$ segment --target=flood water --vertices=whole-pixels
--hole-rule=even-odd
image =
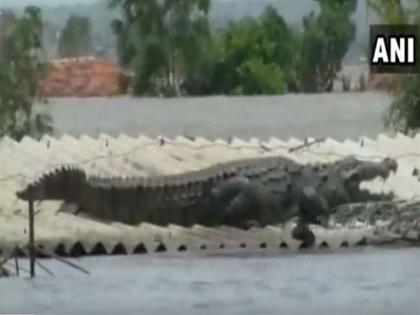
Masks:
[[[366,248],[346,249],[336,252],[326,251],[312,251],[295,253],[245,254],[194,256],[190,254],[175,256],[117,256],[81,258],[74,261],[91,271],[89,277],[56,261],[43,260],[42,263],[55,273],[54,278],[37,269],[40,275],[33,280],[26,278],[10,278],[0,280],[0,313],[111,314],[323,314],[418,314],[420,303],[418,296],[420,289],[420,248],[391,249]]]
[[[0,279],[0,313],[111,314],[350,314],[418,314],[420,307],[418,296],[420,289],[420,248],[393,249],[360,248],[337,251],[301,252],[294,254],[233,255],[181,256],[144,256],[94,257],[79,259],[75,261],[92,272],[87,276],[58,262],[47,260],[41,262],[56,274],[51,277],[38,269],[39,275],[36,279],[12,278]],[[175,136],[184,134],[193,136],[222,137],[237,136],[243,138],[258,137],[264,139],[273,136],[284,139],[292,136],[302,138],[306,136],[356,139],[362,135],[374,137],[385,131],[382,121],[383,114],[391,100],[386,94],[370,93],[340,93],[309,95],[291,95],[268,97],[222,97],[159,99],[121,97],[106,99],[80,99],[74,98],[52,99],[49,106],[53,117],[57,136],[66,133],[75,136],[86,134],[96,136],[101,133],[116,135],[123,133],[134,136],[139,134]]]
[[[243,138],[259,137],[265,139],[273,136],[283,139],[291,137],[303,138],[307,136],[318,137],[331,137],[341,140],[348,138],[356,139],[363,135],[373,137],[385,131],[382,117],[391,100],[386,94],[374,92],[358,93],[304,94],[275,96],[229,97],[222,96],[206,97],[171,98],[167,99],[118,97],[114,98],[62,98],[50,99],[50,111],[54,120],[57,136],[65,133],[77,136],[84,134],[95,136],[101,133],[116,135],[123,133],[133,136],[144,134],[152,136],[173,136],[184,135],[212,137],[225,137],[235,136]]]

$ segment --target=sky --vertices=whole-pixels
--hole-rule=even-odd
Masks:
[[[34,4],[39,6],[42,5],[54,6],[59,5],[67,4],[84,3],[91,3],[96,1],[98,0],[0,0],[0,6],[25,6],[30,4]]]
[[[76,3],[90,3],[98,1],[99,0],[0,0],[0,6],[25,6],[31,4],[37,5],[39,6],[43,5],[48,6],[67,5],[65,4],[72,5]],[[229,0],[217,0],[220,1],[231,1]],[[259,0],[255,0],[253,1],[257,1]],[[299,0],[297,1],[301,1],[303,0]],[[104,1],[106,0],[101,0]]]

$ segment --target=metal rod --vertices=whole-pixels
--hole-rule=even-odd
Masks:
[[[57,260],[74,268],[86,274],[90,274],[90,272],[82,267],[76,264],[61,257],[53,253],[41,253],[45,255],[45,256],[49,256]]]
[[[35,260],[36,265],[37,265],[43,270],[50,275],[54,276],[54,274],[47,268],[40,263],[39,260]],[[26,254],[28,255],[28,251],[24,248],[20,249]]]
[[[52,276],[54,276],[54,274],[47,268],[40,263],[38,259],[36,262],[36,263],[39,267],[47,273]]]
[[[33,201],[31,198],[29,201],[29,248],[30,268],[30,275],[32,279],[35,275],[35,255],[34,234],[34,206]]]
[[[26,274],[30,274],[30,273],[29,269],[27,269],[21,266],[19,266],[19,270],[28,273]],[[7,264],[11,266],[12,266],[12,263],[8,262]]]
[[[86,274],[90,274],[90,272],[82,267],[77,265],[76,264],[62,258],[57,255],[53,254],[50,254],[51,256],[59,261],[72,267]]]
[[[18,258],[16,254],[16,252],[14,257],[15,263],[16,275],[19,276],[19,265]]]
[[[307,141],[303,144],[289,149],[289,153],[291,153],[302,149],[307,148],[311,146],[325,141],[327,139],[323,138],[321,138],[310,142],[307,142]]]

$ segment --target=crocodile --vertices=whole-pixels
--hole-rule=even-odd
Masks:
[[[118,221],[129,224],[137,224],[147,222],[159,225],[175,224],[183,226],[198,224],[209,226],[225,225],[244,228],[256,225],[262,226],[281,223],[297,217],[298,223],[294,232],[297,238],[309,238],[313,236],[307,228],[307,224],[326,224],[332,208],[354,202],[389,200],[393,198],[392,194],[373,194],[359,188],[361,182],[380,177],[384,179],[397,170],[397,161],[387,158],[379,162],[363,161],[350,157],[330,163],[303,165],[284,157],[260,157],[221,163],[206,168],[168,176],[134,177],[130,178],[116,177],[101,177],[88,175],[82,168],[74,166],[61,166],[45,174],[16,195],[23,200],[60,200],[77,205],[80,212],[103,220]]]

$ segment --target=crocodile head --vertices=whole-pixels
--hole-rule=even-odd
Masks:
[[[389,177],[391,173],[395,173],[398,167],[397,160],[386,158],[379,162],[365,161],[361,161],[353,158],[349,158],[337,163],[336,166],[342,180],[343,185],[349,198],[349,202],[360,202],[369,201],[388,200],[393,198],[393,194],[373,194],[366,190],[360,190],[360,184],[365,181],[369,181],[378,178],[385,180]]]

